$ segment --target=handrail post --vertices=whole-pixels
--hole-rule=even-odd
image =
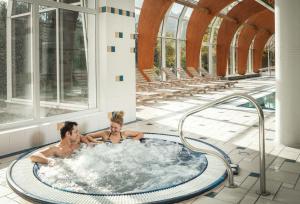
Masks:
[[[213,151],[205,149],[201,149],[193,146],[186,140],[183,134],[183,125],[186,118],[193,114],[222,103],[229,100],[236,98],[242,98],[247,100],[251,102],[255,107],[257,111],[259,118],[259,140],[260,162],[260,191],[257,193],[265,196],[270,194],[266,189],[266,183],[265,160],[265,151],[264,118],[264,114],[260,106],[254,98],[246,94],[236,93],[237,94],[232,94],[228,96],[223,97],[214,101],[197,108],[193,109],[189,111],[180,119],[178,127],[179,131],[179,136],[182,142],[185,146],[193,151],[200,152],[217,157],[223,161],[225,165],[226,169],[228,173],[228,177],[229,187],[236,187],[235,183],[234,185],[233,173],[229,163],[224,156],[217,153]]]

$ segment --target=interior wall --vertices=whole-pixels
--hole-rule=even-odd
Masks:
[[[99,16],[99,65],[97,73],[97,79],[99,89],[97,91],[99,108],[94,111],[83,112],[75,117],[63,115],[52,118],[50,122],[41,122],[32,125],[1,131],[0,132],[0,156],[47,144],[58,141],[60,138],[57,128],[57,123],[68,120],[79,122],[79,127],[82,133],[90,132],[108,127],[109,123],[107,116],[109,112],[123,110],[125,113],[125,122],[130,122],[136,120],[135,83],[135,41],[134,37],[135,29],[134,8],[135,0],[124,0],[120,1],[112,0],[105,1],[100,1]]]

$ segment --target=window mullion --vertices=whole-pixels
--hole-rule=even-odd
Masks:
[[[61,97],[60,92],[60,49],[59,44],[60,40],[59,29],[59,10],[60,9],[56,8],[56,70],[57,86],[56,90],[57,92],[57,104],[59,104],[61,99],[59,98]]]
[[[32,26],[31,24],[32,34],[32,40],[31,44],[32,48],[31,50],[32,68],[32,77],[33,81],[32,85],[33,101],[33,106],[34,120],[39,120],[40,116],[40,79],[39,58],[39,7],[38,2],[34,1],[32,5],[32,13],[31,20]]]
[[[11,19],[13,3],[12,1],[8,1],[7,12],[7,31],[6,35],[7,39],[7,99],[9,102],[12,98],[12,19]]]

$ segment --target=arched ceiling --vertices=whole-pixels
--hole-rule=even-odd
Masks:
[[[245,58],[247,61],[248,50],[253,38],[257,33],[257,42],[253,43],[256,50],[254,53],[256,62],[255,67],[259,65],[258,60],[262,45],[265,40],[267,33],[274,33],[274,18],[269,16],[274,14],[267,10],[260,4],[253,0],[245,0],[240,2],[229,11],[227,15],[220,14],[220,11],[236,0],[200,0],[197,6],[195,6],[188,23],[186,35],[186,66],[191,67],[198,68],[200,52],[203,37],[209,25],[214,17],[221,16],[223,20],[219,29],[217,41],[217,75],[222,76],[226,75],[227,62],[230,51],[230,45],[233,38],[239,27],[243,25],[238,41],[240,46],[238,50],[242,54],[238,61],[240,73],[244,73],[245,65]],[[172,4],[176,0],[144,0],[139,19],[138,28],[138,66],[139,70],[152,68],[154,61],[154,51],[157,40],[157,36],[161,23]],[[258,13],[262,13],[262,11],[267,11],[261,15],[266,17],[259,17]],[[264,35],[261,30],[267,31]]]
[[[238,37],[238,45],[237,52],[238,60],[237,58],[238,64],[237,62],[238,73],[242,75],[246,73],[247,67],[248,51],[253,40],[256,34],[260,32],[266,32],[271,34],[271,36],[274,32],[274,13],[267,9],[264,9],[264,10],[249,18],[246,23],[251,25],[253,26],[243,26],[243,27]]]
[[[186,40],[186,54],[187,52],[186,61],[186,65],[187,67],[191,67],[198,68],[199,66],[199,58],[203,37],[207,28],[211,21],[220,11],[231,3],[235,1],[236,0],[201,0],[199,4],[198,3],[198,8],[208,8],[206,9],[210,12],[202,12],[195,9],[192,14],[189,21],[187,29]]]
[[[157,38],[157,34],[159,30],[160,25],[167,11],[173,2],[173,0],[144,0],[139,19],[138,32],[138,69],[148,69],[153,67],[154,55],[154,49],[156,44]]]
[[[249,18],[253,15],[265,9],[262,5],[258,3],[254,0],[244,0],[235,6],[227,15],[228,16],[236,20],[236,22],[230,21],[223,21],[218,32],[217,45],[217,75],[220,76],[224,76],[226,75],[227,67],[227,62],[230,52],[230,45],[233,38],[236,32],[240,25],[241,25]]]

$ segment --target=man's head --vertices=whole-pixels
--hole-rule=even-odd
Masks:
[[[76,142],[78,140],[79,134],[78,124],[76,122],[66,121],[61,129],[60,128],[61,139],[65,139],[66,138],[70,139],[71,142]]]

